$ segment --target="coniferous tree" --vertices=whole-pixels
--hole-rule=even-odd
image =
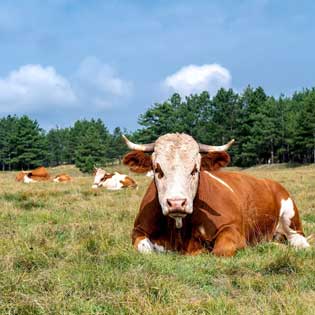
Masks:
[[[77,144],[75,150],[75,165],[83,172],[92,172],[94,165],[103,165],[106,161],[106,152],[108,148],[109,135],[107,129],[103,123],[100,119],[96,120],[92,119],[91,121],[84,120],[76,123],[74,128],[77,128],[77,132],[75,135]]]
[[[36,120],[32,120],[26,116],[21,116],[17,121],[13,138],[13,140],[11,136],[11,143],[14,144],[15,148],[11,155],[11,164],[13,164],[15,168],[27,168],[27,169],[43,165],[46,160],[47,156],[47,144],[44,132],[39,126]]]

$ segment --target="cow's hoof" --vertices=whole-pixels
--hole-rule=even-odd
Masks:
[[[137,250],[141,253],[150,253],[154,251],[154,246],[148,238],[145,238],[138,242],[137,246]]]

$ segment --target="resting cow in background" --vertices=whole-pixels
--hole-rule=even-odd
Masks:
[[[25,183],[35,182],[40,181],[48,181],[50,180],[50,176],[46,168],[42,166],[30,171],[23,171],[19,172],[16,176],[16,180],[18,181],[22,181]]]
[[[167,134],[158,138],[154,143],[142,145],[132,143],[124,136],[126,143],[132,151],[125,155],[123,162],[133,171],[141,173],[154,169],[154,179],[147,190],[141,204],[139,212],[135,220],[132,236],[133,245],[140,252],[147,252],[171,250],[193,255],[205,251],[209,251],[218,256],[233,256],[237,250],[259,242],[272,240],[275,234],[279,233],[285,236],[290,244],[297,248],[304,248],[309,247],[308,241],[304,236],[298,210],[294,202],[287,191],[277,182],[266,179],[257,179],[247,174],[232,172],[224,172],[219,170],[230,162],[230,156],[225,152],[230,146],[234,140],[223,146],[211,146],[197,143],[192,137],[185,134]],[[144,154],[149,151],[152,155]]]
[[[16,180],[18,181],[22,181],[25,183],[29,183],[43,181],[48,181],[52,180],[50,175],[45,167],[41,166],[31,171],[23,171],[19,172],[16,176]],[[53,181],[56,182],[64,182],[71,181],[72,179],[69,175],[65,174],[59,174],[54,177]]]
[[[92,188],[97,188],[104,187],[110,190],[118,190],[124,188],[129,188],[127,187],[135,188],[137,187],[137,183],[131,178],[125,174],[121,174],[117,172],[112,173],[108,173],[104,170],[100,168],[95,168],[94,175],[94,182],[92,186]]]
[[[72,177],[66,174],[62,173],[63,174],[56,175],[53,180],[55,182],[67,182],[72,181]]]

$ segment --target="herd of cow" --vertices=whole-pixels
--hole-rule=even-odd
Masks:
[[[279,183],[269,179],[258,179],[247,174],[224,171],[220,169],[229,164],[230,156],[226,151],[233,144],[234,140],[222,146],[214,146],[197,143],[190,135],[176,133],[160,136],[154,143],[144,144],[133,143],[123,136],[127,145],[132,151],[124,156],[123,163],[136,173],[152,173],[153,179],[144,196],[134,223],[132,234],[132,242],[137,251],[142,253],[176,251],[186,254],[194,255],[204,252],[211,252],[217,256],[233,256],[238,250],[250,245],[254,245],[262,241],[270,241],[275,238],[284,239],[292,246],[296,248],[306,248],[310,246],[308,241],[303,232],[300,216],[297,207],[287,190]],[[101,169],[95,169],[93,188],[103,187],[115,190],[129,187],[136,188],[137,184],[131,177],[117,172],[109,173]],[[41,167],[33,171],[19,173],[16,178],[27,183],[42,180],[52,180],[45,168]],[[72,178],[65,174],[59,174],[52,181],[68,181]]]
[[[117,172],[113,173],[109,173],[104,170],[100,168],[95,168],[94,173],[94,180],[92,188],[97,188],[104,187],[110,190],[118,190],[124,188],[131,187],[136,188],[137,186],[136,182],[130,177],[124,174],[121,174]],[[47,181],[60,182],[69,182],[73,180],[73,178],[67,174],[63,173],[57,175],[53,177],[50,175],[45,167],[42,166],[30,171],[20,171],[16,176],[16,180],[20,182],[28,183],[37,182]]]

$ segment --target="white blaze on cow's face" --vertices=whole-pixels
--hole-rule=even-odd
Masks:
[[[199,145],[192,137],[185,134],[168,134],[159,137],[155,144],[154,151],[152,155],[152,162],[155,181],[157,188],[159,200],[164,215],[167,215],[175,219],[177,228],[182,227],[182,218],[193,212],[193,203],[198,187],[200,166],[201,162],[201,156],[199,152]]]
[[[98,188],[100,184],[101,184],[103,179],[106,174],[106,172],[102,169],[100,168],[96,168],[95,171],[94,182],[92,186],[92,188]]]

